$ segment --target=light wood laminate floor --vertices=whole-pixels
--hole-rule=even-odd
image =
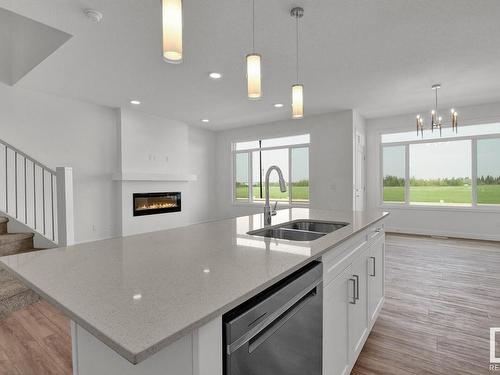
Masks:
[[[494,374],[489,369],[489,327],[500,327],[500,244],[476,241],[450,240],[388,234],[386,250],[386,302],[378,320],[352,372],[353,375],[458,374]],[[45,301],[41,301],[0,321],[0,375],[71,375],[71,344],[68,320]]]
[[[17,311],[0,321],[0,375],[72,375],[71,352],[71,344],[69,320],[58,311],[45,301],[40,301],[22,310]]]
[[[500,327],[500,243],[464,240],[442,239],[397,235],[388,235],[386,249],[386,301],[380,315],[352,372],[353,375],[430,374],[494,374],[489,369],[489,327]]]

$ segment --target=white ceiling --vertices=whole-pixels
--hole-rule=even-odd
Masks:
[[[459,106],[500,100],[500,0],[256,0],[256,50],[263,55],[263,99],[256,102],[246,100],[245,71],[245,56],[251,50],[251,0],[184,0],[184,63],[179,65],[163,63],[161,53],[161,0],[0,0],[0,6],[69,33],[75,36],[18,82],[17,86],[80,99],[113,107],[128,106],[131,99],[142,100],[139,110],[183,121],[193,125],[217,130],[289,118],[290,87],[295,77],[295,22],[288,14],[293,5],[304,5],[305,15],[301,22],[301,79],[305,86],[306,115],[354,108],[367,118],[424,110],[432,106],[433,94],[429,87],[436,82],[442,83],[441,102],[445,105]],[[84,8],[94,8],[105,14],[101,24],[93,24],[82,14]],[[221,81],[213,81],[206,76],[211,70],[225,74]],[[285,103],[284,109],[274,109],[273,103]],[[201,124],[201,118],[210,118],[210,124]]]

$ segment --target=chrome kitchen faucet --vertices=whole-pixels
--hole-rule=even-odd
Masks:
[[[267,170],[265,180],[265,200],[264,215],[264,219],[265,225],[270,225],[272,216],[276,215],[276,211],[277,201],[274,207],[271,211],[270,205],[269,190],[269,178],[272,171],[274,170],[278,173],[280,189],[281,192],[286,192],[286,183],[283,177],[283,175],[281,170],[278,166],[274,165]]]

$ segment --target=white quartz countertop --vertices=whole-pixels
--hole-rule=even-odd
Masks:
[[[384,217],[386,213],[379,211],[350,212],[294,208],[279,211],[272,219],[272,225],[298,219],[311,219],[347,222],[351,224],[312,242],[295,242],[248,235],[248,231],[264,227],[262,214],[234,218],[161,231],[0,258],[0,262],[22,279],[43,297],[60,308],[73,320],[132,363],[138,363],[214,318],[230,310],[316,258],[320,257],[322,253]]]

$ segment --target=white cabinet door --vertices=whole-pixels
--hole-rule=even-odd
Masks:
[[[356,282],[354,282],[356,293],[355,303],[349,303],[349,348],[351,356],[350,359],[351,364],[353,364],[360,353],[368,333],[368,303],[367,299],[368,295],[367,290],[367,272],[369,248],[366,248],[352,264],[351,277]]]
[[[383,302],[384,292],[384,281],[385,277],[384,273],[385,269],[384,265],[385,251],[385,237],[383,233],[374,241],[370,247],[368,263],[368,311],[370,324],[370,328],[374,323],[375,319]]]
[[[323,375],[347,375],[350,368],[349,344],[348,329],[348,314],[350,301],[353,301],[354,296],[353,291],[352,272],[351,267],[349,267],[339,275],[324,288],[323,319]]]

